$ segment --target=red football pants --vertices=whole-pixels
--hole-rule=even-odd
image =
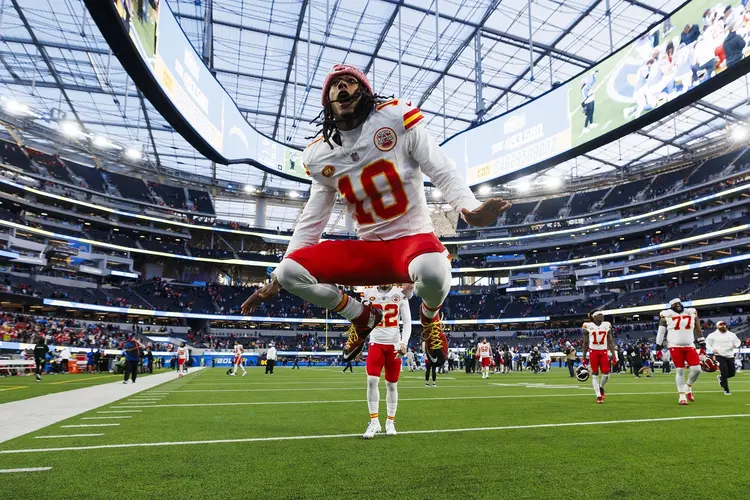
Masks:
[[[604,350],[589,350],[589,356],[591,371],[592,374],[596,375],[601,371],[602,374],[610,374],[610,362],[609,360],[608,351]]]
[[[370,343],[366,360],[366,373],[371,376],[380,377],[383,368],[385,368],[385,379],[387,382],[394,383],[398,382],[402,364],[401,358],[396,357],[397,353],[393,345]]]
[[[412,283],[408,268],[413,259],[423,254],[436,252],[440,253],[447,252],[434,233],[425,233],[391,240],[375,241],[351,240],[329,240],[294,251],[287,257],[303,266],[320,283],[357,286],[362,285],[369,286],[398,283]]]
[[[684,368],[686,361],[689,367],[700,365],[700,359],[697,350],[693,347],[670,347],[669,349],[671,356],[676,368]]]

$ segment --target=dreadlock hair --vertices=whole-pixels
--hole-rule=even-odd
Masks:
[[[309,140],[314,140],[322,133],[324,141],[333,149],[332,139],[339,144],[341,144],[340,136],[338,132],[337,123],[347,121],[348,119],[335,118],[332,107],[332,101],[329,101],[322,110],[310,123],[315,123],[319,128],[313,136],[305,137]],[[394,96],[383,96],[376,94],[372,94],[361,84],[357,91],[350,99],[359,99],[353,114],[353,118],[364,121],[375,107],[380,104],[394,98]]]

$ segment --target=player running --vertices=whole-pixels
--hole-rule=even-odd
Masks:
[[[482,375],[482,379],[489,378],[491,359],[492,361],[492,349],[486,338],[483,338],[478,345],[477,356],[480,360]]]
[[[380,396],[378,387],[381,373],[385,367],[387,416],[386,423],[386,435],[396,435],[395,418],[398,401],[397,385],[402,365],[401,357],[406,355],[408,341],[411,335],[411,314],[408,301],[412,294],[409,286],[403,289],[390,285],[384,285],[374,288],[366,288],[362,294],[365,302],[383,312],[383,319],[371,333],[366,362],[367,380],[367,398],[370,417],[370,421],[363,437],[369,440],[382,430],[378,415]],[[404,328],[399,331],[399,318],[402,322]]]
[[[189,359],[189,352],[186,346],[186,342],[183,342],[177,351],[178,371],[178,378],[180,378],[187,374],[187,363]]]
[[[428,353],[438,365],[444,362],[448,347],[439,311],[450,289],[451,271],[447,251],[434,234],[422,179],[425,174],[440,191],[443,197],[469,225],[480,227],[492,225],[511,205],[498,197],[479,203],[454,165],[424,128],[422,112],[407,99],[386,100],[375,94],[365,74],[353,66],[336,64],[323,83],[322,136],[312,142],[304,152],[303,165],[312,181],[309,199],[297,223],[285,256],[272,275],[272,281],[254,293],[242,306],[243,314],[249,314],[263,301],[276,296],[282,288],[317,306],[335,311],[352,322],[343,356],[345,361],[353,360],[361,350],[368,335],[382,320],[382,312],[344,294],[336,285],[371,285],[393,283],[413,283],[415,292],[423,301],[420,311],[422,339],[427,341]],[[319,241],[331,215],[338,194],[346,201],[347,209],[357,224],[358,240]]]
[[[584,322],[582,326],[584,332],[583,343],[584,363],[589,362],[592,382],[596,397],[596,403],[602,404],[606,396],[604,388],[610,376],[610,359],[606,350],[611,351],[612,361],[617,359],[611,323],[603,320],[604,315],[602,311],[595,311],[590,314],[591,322]],[[599,376],[600,371],[602,376],[600,381]]]
[[[697,312],[694,308],[685,308],[678,297],[669,302],[670,309],[661,311],[656,343],[660,347],[664,344],[665,335],[672,360],[675,365],[677,387],[679,395],[679,404],[684,405],[696,401],[691,388],[701,373],[700,360],[698,353],[694,345],[695,340],[705,349],[705,342]],[[685,381],[685,363],[689,366],[689,373],[687,383]]]
[[[241,369],[243,378],[247,373],[243,364],[243,358],[244,348],[238,340],[235,343],[233,350],[234,359],[233,362],[233,369],[228,374],[232,376],[236,376],[238,365]]]

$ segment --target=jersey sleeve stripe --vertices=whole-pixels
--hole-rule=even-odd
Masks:
[[[404,120],[404,126],[405,130],[408,130],[422,120],[424,117],[421,112],[417,109],[417,113],[413,115],[407,119]]]
[[[419,108],[415,108],[405,113],[403,117],[405,123],[409,118],[421,112]]]
[[[398,105],[399,101],[398,99],[394,99],[383,103],[377,106],[375,110],[379,111],[388,106],[394,106]]]

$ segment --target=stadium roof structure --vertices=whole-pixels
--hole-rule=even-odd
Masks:
[[[420,103],[428,129],[439,139],[447,138],[476,122],[493,118],[571,78],[624,45],[683,3],[679,0],[331,0],[167,0],[188,37],[199,52],[211,41],[215,74],[255,128],[277,140],[302,147],[315,129],[309,122],[320,112],[321,83],[332,64],[344,62],[364,69],[379,94],[405,96]],[[0,94],[41,110],[57,109],[79,122],[86,130],[122,143],[142,145],[151,163],[211,176],[211,164],[170,127],[132,83],[87,12],[82,0],[0,0]],[[689,150],[695,143],[721,135],[730,121],[742,121],[748,113],[746,79],[740,79],[674,115],[587,154],[552,168],[553,174],[584,176],[601,173]],[[218,166],[217,177],[247,185],[307,190],[305,185],[273,177],[246,165]],[[299,207],[269,207],[268,226],[291,227],[299,212]],[[217,213],[249,220],[254,204],[217,200]],[[481,81],[484,112],[477,114],[477,80]],[[343,217],[337,208],[328,230],[341,226]]]

